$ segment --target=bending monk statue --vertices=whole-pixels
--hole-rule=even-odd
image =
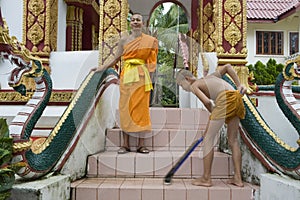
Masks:
[[[230,64],[223,65],[225,66],[220,67],[213,73],[200,79],[196,79],[190,71],[186,70],[180,70],[177,75],[176,82],[186,91],[194,93],[204,105],[211,114],[204,135],[204,157],[203,162],[204,168],[204,172],[201,178],[193,180],[192,185],[211,187],[212,186],[211,171],[214,154],[214,147],[218,139],[218,132],[225,122],[227,125],[227,133],[229,146],[232,150],[232,154],[234,167],[234,175],[232,179],[228,180],[229,183],[243,188],[243,182],[241,176],[241,153],[238,140],[239,126],[240,119],[244,119],[245,115],[245,110],[242,98],[243,94],[246,92],[246,88],[242,85],[240,83],[238,76]],[[226,74],[227,72],[237,86],[237,91],[228,83],[222,79],[222,76]]]

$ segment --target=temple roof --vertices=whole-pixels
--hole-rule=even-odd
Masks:
[[[279,20],[287,17],[292,14],[296,12],[300,9],[300,1],[298,0],[247,0],[247,20],[251,22],[252,21],[268,21],[275,22]]]

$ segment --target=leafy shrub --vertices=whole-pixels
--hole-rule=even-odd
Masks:
[[[277,65],[276,60],[272,59],[269,59],[265,66],[261,61],[259,61],[253,66],[254,65],[248,65],[249,70],[250,74],[252,71],[254,75],[254,79],[252,82],[257,84],[258,85],[268,85],[275,84],[277,76],[281,73],[284,67],[284,65],[280,63],[278,64]]]

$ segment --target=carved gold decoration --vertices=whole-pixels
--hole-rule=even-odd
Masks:
[[[42,19],[45,17],[39,17],[39,15],[43,15],[43,14],[45,7],[43,0],[30,0],[28,4],[28,11],[30,12],[28,15],[28,24],[27,22],[28,27],[27,38],[31,41],[34,46],[32,50],[34,52],[38,52],[38,50],[36,46],[38,44],[43,40],[44,36],[44,30],[41,28],[44,27],[44,22]],[[41,20],[38,20],[34,23],[36,17]]]
[[[41,149],[41,147],[46,140],[46,138],[39,138],[35,140],[34,140],[31,147],[32,152],[37,154],[39,149],[40,147]]]
[[[98,48],[98,34],[97,34],[95,25],[92,25],[92,46],[93,50],[99,49]]]
[[[257,97],[251,97],[250,100],[255,107],[257,107],[257,103],[258,99]]]
[[[72,39],[71,37],[71,51],[77,51],[82,49],[82,38],[83,20],[83,12],[84,12],[82,8],[74,6],[68,6],[67,11],[67,25],[71,30],[72,34],[71,32]]]
[[[122,32],[127,31],[127,18],[129,10],[128,7],[128,0],[105,0],[100,2],[100,14],[99,37],[99,65],[101,65],[105,62],[109,60],[113,57],[119,40]]]
[[[44,12],[45,7],[44,5],[44,1],[42,0],[30,0],[28,4],[28,9],[33,15],[37,17],[37,16],[43,12]]]
[[[241,5],[240,0],[226,0],[224,4],[224,8],[226,12],[227,12],[232,16],[230,17],[235,17],[237,14],[241,12]]]
[[[30,27],[34,24],[35,18],[32,14],[29,13],[27,19],[28,26]]]
[[[215,44],[212,39],[208,39],[208,41],[207,39],[204,43],[205,48],[206,46],[205,50],[208,52],[213,52],[213,51],[215,48]]]
[[[209,2],[210,3],[207,3],[203,9],[203,13],[200,14],[204,15],[200,17],[203,19],[199,20],[199,27],[203,27],[202,36],[203,38],[199,40],[203,46],[203,49],[207,52],[211,52],[215,51],[215,42],[217,38],[217,34],[215,33],[216,29],[215,23],[216,22],[211,20],[215,20],[216,15],[215,14],[215,5],[213,5]],[[203,3],[199,4],[203,6]]]
[[[287,65],[290,63],[294,62],[298,64],[296,65],[300,65],[300,54],[299,53],[295,53],[297,54],[294,54],[290,56],[287,57],[285,63]]]
[[[247,67],[243,66],[238,66],[240,67],[235,66],[234,68],[239,78],[242,85],[246,86],[248,85],[249,69]],[[249,94],[253,92],[252,88],[248,87],[247,89],[247,93]]]
[[[40,44],[39,43],[43,40],[44,34],[43,29],[41,27],[38,23],[36,23],[28,30],[27,37],[34,45]]]
[[[57,46],[57,28],[58,4],[58,0],[46,0],[48,1],[40,0],[24,0],[24,12],[23,10],[24,15],[23,20],[24,20],[23,27],[23,43],[26,44],[29,40],[33,45],[31,50],[33,54],[38,56],[43,57],[48,59],[51,51],[56,50]],[[46,63],[50,63],[47,60]],[[48,71],[51,72],[50,68]],[[48,66],[45,67],[48,68]]]
[[[241,26],[241,16],[237,14],[241,12],[241,6],[240,1],[236,0],[226,0],[224,4],[224,8],[227,13],[224,14],[224,28],[225,28],[224,32],[224,36],[225,40],[229,42],[229,43],[232,47],[230,50],[231,55],[236,53],[236,49],[234,47],[242,38],[242,36],[241,31],[239,27]],[[234,21],[235,23],[232,22],[232,18],[234,18]],[[238,25],[236,24],[237,22],[238,24]]]
[[[104,11],[110,18],[114,18],[120,10],[120,5],[118,1],[119,0],[108,0],[105,5],[104,10]]]
[[[234,21],[235,19],[235,24],[240,28],[238,29],[242,28],[242,16],[243,15],[239,14],[238,15],[237,14],[235,18]]]
[[[29,150],[32,144],[32,139],[28,140],[30,141],[22,142],[14,142],[13,145],[13,153],[21,152],[24,151]]]
[[[207,5],[205,6],[203,14],[207,17],[211,17],[213,14],[213,7],[211,3],[207,3]]]
[[[0,91],[0,104],[10,103],[15,102],[15,103],[20,102],[25,103],[32,97],[33,93],[34,92],[27,92],[26,96],[23,96],[19,93],[14,91],[6,92]],[[69,103],[72,99],[76,91],[52,91],[49,103]]]
[[[230,58],[233,56],[231,54],[227,54],[229,57],[227,59],[223,58],[220,58],[218,61],[219,65],[223,65],[229,63],[231,63],[233,65],[244,65],[248,62],[242,57],[241,59],[234,59]]]

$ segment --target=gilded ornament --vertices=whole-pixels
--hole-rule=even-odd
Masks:
[[[242,22],[242,14],[240,14],[236,15],[236,17],[234,19],[235,22],[238,27],[241,28]]]
[[[120,22],[120,17],[118,16],[114,18],[113,21],[113,25],[116,27],[120,27],[121,23]]]
[[[44,14],[42,14],[38,16],[37,21],[38,21],[40,26],[43,27],[44,27],[44,24],[45,18]]]
[[[232,47],[229,52],[232,54],[236,54],[237,52],[237,50],[233,47]]]
[[[253,97],[251,98],[250,99],[251,103],[255,106],[256,106],[257,98],[258,97]]]
[[[29,149],[30,149],[30,148],[32,144],[32,139],[29,139],[29,141],[23,142],[19,142],[13,143],[13,152],[15,153],[25,151]]]
[[[110,0],[106,2],[104,8],[105,13],[110,17],[112,18],[116,16],[118,13],[120,9],[120,5],[118,1],[116,0]]]
[[[227,0],[226,2],[225,0],[224,7],[225,11],[229,13],[232,17],[236,16],[237,14],[241,12],[241,2],[238,0]]]
[[[111,25],[112,19],[107,16],[105,16],[104,19],[104,25],[105,29],[107,27],[109,27],[110,23]]]
[[[41,147],[46,140],[46,138],[39,138],[35,140],[34,140],[32,144],[31,149],[33,153],[37,153],[39,148]]]
[[[213,14],[213,7],[211,3],[207,3],[207,4],[204,8],[204,15],[208,16],[206,17],[211,17]]]
[[[241,40],[242,36],[240,31],[238,27],[233,23],[232,23],[225,29],[224,34],[224,36],[225,40],[229,42],[232,47],[233,47]]]
[[[111,44],[111,45],[115,46],[116,39],[117,40],[119,38],[119,34],[118,30],[115,27],[111,26],[106,30],[108,31],[105,31],[104,36],[105,40],[107,44]]]
[[[209,37],[207,33],[203,33],[203,36],[202,37],[204,41],[208,40]]]
[[[28,31],[27,36],[30,41],[35,45],[36,45],[43,39],[44,35],[43,29],[41,28],[39,24],[35,23]]]
[[[231,18],[232,19],[226,12],[224,15],[224,26],[225,28],[228,27],[231,22]]]
[[[208,40],[204,42],[204,46],[206,51],[209,52],[213,52],[215,48],[215,45],[213,41],[209,38]]]
[[[27,17],[27,23],[28,27],[32,26],[33,25],[35,21],[35,17],[31,14],[29,13]]]
[[[28,4],[28,10],[35,16],[37,16],[44,11],[45,7],[44,5],[44,1],[42,0],[30,0]]]
[[[204,25],[209,19],[208,17],[204,15],[202,18],[203,20],[202,21]]]
[[[210,21],[207,23],[206,23],[204,28],[205,28],[207,34],[210,35],[215,31],[215,27],[213,23]]]
[[[220,54],[219,55],[224,53],[225,51],[223,47],[222,46],[218,46],[216,52],[218,53],[216,54]]]

